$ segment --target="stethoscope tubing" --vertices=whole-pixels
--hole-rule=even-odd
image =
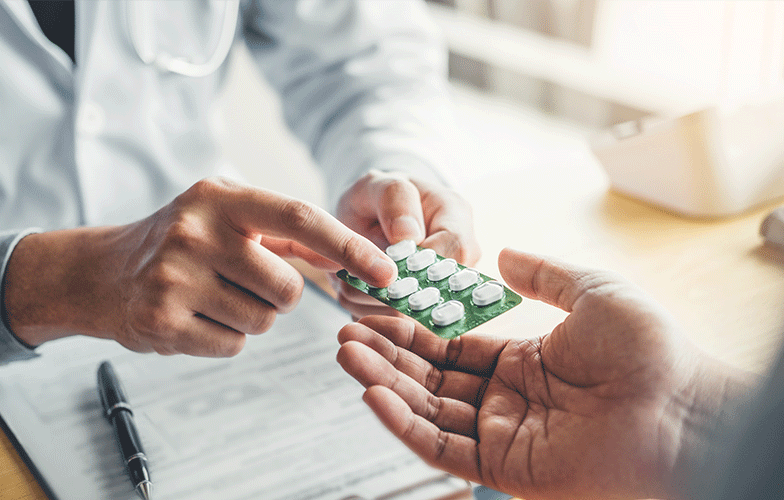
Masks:
[[[126,0],[129,37],[132,45],[141,61],[148,65],[152,65],[163,71],[196,78],[203,77],[213,73],[222,65],[228,55],[234,40],[239,13],[239,6],[240,0],[226,0],[225,5],[224,16],[218,41],[212,54],[204,63],[196,63],[188,60],[183,57],[175,57],[165,52],[158,52],[152,47],[146,46],[142,41],[150,41],[149,31],[150,23],[145,23],[143,11],[154,6],[155,2]]]

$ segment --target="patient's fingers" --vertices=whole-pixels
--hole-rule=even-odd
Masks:
[[[455,399],[436,396],[405,374],[397,370],[381,355],[364,344],[349,340],[340,349],[337,359],[344,369],[366,387],[382,385],[395,391],[408,405],[414,413],[427,419],[441,429],[469,436],[475,437],[477,409],[468,403]]]
[[[492,373],[498,356],[508,342],[504,339],[473,334],[464,335],[451,340],[442,339],[420,324],[409,319],[371,316],[363,318],[360,322],[387,338],[393,343],[418,355],[441,368],[450,368],[489,377]]]
[[[436,396],[457,399],[477,407],[481,404],[482,394],[488,378],[472,374],[453,370],[440,370],[432,364],[413,353],[394,344],[389,340],[368,327],[360,323],[346,325],[338,334],[338,339],[342,344],[352,340],[369,346],[384,358],[396,369],[405,374]]]
[[[387,387],[377,385],[369,388],[365,393],[363,399],[389,430],[419,456],[429,464],[474,482],[480,482],[477,442],[469,437],[444,431],[428,420],[416,414],[412,410],[400,396]]]

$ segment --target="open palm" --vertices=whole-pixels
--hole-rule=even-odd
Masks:
[[[448,341],[439,338],[414,321],[398,318],[370,317],[345,327],[338,336],[342,346],[337,358],[346,371],[368,388],[364,399],[390,430],[429,463],[457,475],[515,495],[530,498],[576,498],[649,497],[667,494],[681,444],[683,423],[693,401],[694,380],[702,377],[701,355],[685,343],[664,311],[636,288],[611,273],[586,270],[506,249],[498,260],[504,280],[523,295],[555,305],[571,314],[550,333],[532,340],[513,340],[470,334]],[[524,332],[518,337],[531,337],[539,332]]]

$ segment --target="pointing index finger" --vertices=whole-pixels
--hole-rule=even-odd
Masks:
[[[397,276],[397,267],[388,256],[367,239],[351,230],[321,208],[308,202],[299,200],[271,191],[244,186],[222,199],[222,209],[234,228],[244,233],[259,233],[296,241],[346,268],[348,272],[374,286],[388,286]]]

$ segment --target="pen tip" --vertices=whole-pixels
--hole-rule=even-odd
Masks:
[[[152,484],[148,481],[143,481],[137,485],[136,490],[140,497],[144,500],[151,500]]]

